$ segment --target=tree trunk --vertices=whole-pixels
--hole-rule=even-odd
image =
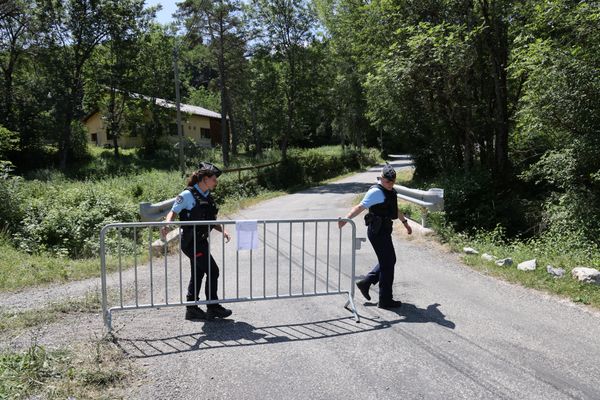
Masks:
[[[508,136],[509,132],[508,109],[507,65],[508,61],[508,28],[506,22],[503,21],[501,12],[496,9],[503,6],[496,3],[491,4],[486,0],[481,1],[482,12],[488,29],[485,35],[489,47],[490,55],[490,60],[493,66],[492,77],[494,84],[494,131],[495,135],[494,170],[497,177],[503,177],[508,166]],[[490,8],[497,8],[493,10]]]

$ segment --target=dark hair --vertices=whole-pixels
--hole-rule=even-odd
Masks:
[[[211,177],[216,174],[215,173],[209,170],[203,169],[201,169],[196,171],[188,178],[187,182],[187,186],[191,187],[200,182],[201,182],[204,177]]]

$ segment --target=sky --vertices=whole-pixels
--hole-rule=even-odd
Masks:
[[[157,13],[157,21],[162,24],[166,24],[172,22],[173,22],[172,14],[177,10],[176,2],[181,2],[184,0],[146,0],[146,6],[148,7],[160,4],[162,5],[162,10]]]

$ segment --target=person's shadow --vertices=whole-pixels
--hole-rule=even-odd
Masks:
[[[451,329],[455,329],[455,324],[451,321],[447,320],[444,314],[439,309],[440,303],[435,303],[430,305],[425,309],[419,308],[413,304],[403,302],[401,308],[386,310],[391,311],[404,318],[397,322],[412,323],[427,323],[432,322]],[[368,302],[364,306],[376,306],[376,303]],[[395,320],[390,322],[396,322]]]

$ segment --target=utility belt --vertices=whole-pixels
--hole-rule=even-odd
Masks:
[[[181,246],[182,249],[194,246],[194,231],[196,232],[195,237],[196,244],[207,240],[210,230],[214,229],[215,225],[198,225],[196,226],[186,226],[182,227],[182,231]]]
[[[365,215],[364,220],[365,220],[365,224],[368,228],[368,234],[377,234],[384,228],[391,228],[392,224],[392,220],[389,218],[382,217],[375,214],[369,212]]]

